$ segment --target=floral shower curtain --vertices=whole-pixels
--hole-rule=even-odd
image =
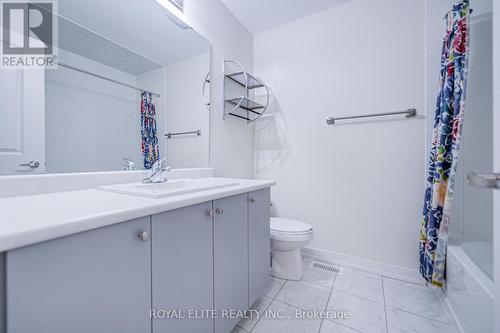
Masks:
[[[143,159],[144,169],[151,169],[152,165],[160,158],[159,153],[159,144],[156,121],[156,111],[151,92],[141,91],[141,140],[142,138],[141,148]]]
[[[452,8],[446,17],[447,27],[442,49],[439,91],[435,111],[433,136],[431,145],[426,183],[425,200],[420,230],[420,272],[426,281],[442,288],[444,281],[445,264],[448,233],[448,227],[451,220],[455,178],[457,166],[465,104],[465,95],[467,72],[467,64],[469,49],[469,19],[470,13],[469,0],[464,0]]]

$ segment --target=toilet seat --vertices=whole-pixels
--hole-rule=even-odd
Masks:
[[[281,218],[271,218],[270,226],[271,234],[299,235],[312,233],[312,229],[313,229],[311,225],[303,222],[289,219]]]
[[[310,240],[312,236],[312,226],[306,223],[294,220],[281,218],[271,218],[271,238],[278,241],[293,242],[306,242]]]
[[[309,242],[312,238],[312,231],[309,231],[311,232],[300,234],[295,234],[275,233],[271,232],[271,238],[273,241],[277,241],[293,243],[297,242],[298,243]]]

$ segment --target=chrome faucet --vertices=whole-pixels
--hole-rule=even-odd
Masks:
[[[125,157],[123,157],[124,163],[122,166],[122,170],[125,171],[129,171],[137,169],[135,163],[131,160]]]
[[[142,180],[144,184],[159,183],[163,183],[168,181],[168,179],[165,175],[165,173],[170,171],[172,167],[168,166],[163,166],[166,161],[166,157],[155,162],[152,166],[150,170],[150,176]]]

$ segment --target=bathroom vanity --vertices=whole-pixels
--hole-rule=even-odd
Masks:
[[[0,333],[121,333],[156,332],[229,333],[270,280],[270,188],[272,181],[214,178],[210,160],[210,115],[223,110],[210,110],[210,104],[199,95],[204,81],[209,92],[210,42],[194,30],[179,26],[174,14],[183,9],[181,4],[172,12],[160,1],[130,1],[125,7],[120,0],[66,0],[49,10],[59,38],[53,47],[57,61],[53,66],[29,70],[21,68],[0,72],[0,95],[5,111],[0,123],[0,184]],[[160,165],[159,171],[173,170],[165,178],[148,173],[164,157],[169,167]],[[248,131],[245,123],[234,123],[234,130]],[[235,171],[232,175],[247,176],[253,173]]]
[[[269,282],[270,238],[269,234],[270,188],[273,182],[246,180],[238,180],[236,185],[160,199],[143,198],[93,189],[0,199],[3,219],[16,215],[20,218],[18,227],[2,228],[5,232],[0,237],[0,243],[11,247],[5,251],[6,305],[7,332],[197,332],[229,333],[257,298]],[[16,205],[27,207],[31,203],[31,209],[16,212]],[[45,241],[32,243],[34,234]],[[125,216],[142,216],[124,221]],[[2,227],[7,225],[6,221],[1,221]],[[28,219],[35,218],[41,223]]]

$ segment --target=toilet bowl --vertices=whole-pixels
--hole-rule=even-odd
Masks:
[[[271,239],[272,265],[271,274],[277,278],[293,280],[300,280],[303,275],[303,267],[301,253],[300,249],[309,243],[313,235],[313,230],[311,225],[303,222],[289,219],[279,218],[271,218],[271,231],[270,229]]]

